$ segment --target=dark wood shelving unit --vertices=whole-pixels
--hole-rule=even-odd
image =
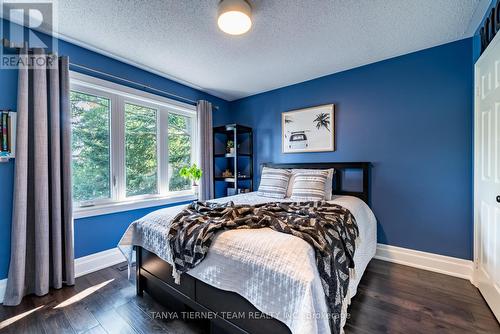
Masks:
[[[237,194],[239,189],[244,190],[253,191],[253,132],[252,128],[246,126],[235,124],[221,126],[213,128],[214,144],[214,162],[213,160],[215,174],[214,179],[214,189],[216,189],[218,181],[226,183],[226,191],[225,195],[230,195]],[[228,140],[234,141],[234,152],[230,153],[226,151],[226,145]],[[222,175],[225,169],[228,169],[232,172],[232,176],[228,177]],[[225,168],[219,168],[222,164]],[[226,160],[222,163],[220,160]]]

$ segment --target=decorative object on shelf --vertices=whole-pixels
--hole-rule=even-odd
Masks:
[[[233,173],[228,169],[226,169],[222,174],[222,176],[228,178],[233,177]]]
[[[10,159],[15,158],[15,141],[17,113],[16,113],[11,110],[0,110],[0,162],[6,162]]]
[[[334,141],[335,133],[334,104],[329,104],[297,110],[290,111],[282,113],[282,153],[316,152],[335,151],[335,145]]]
[[[481,44],[481,49],[480,54],[482,54],[494,38],[498,32],[498,27],[500,15],[500,6],[497,0],[495,7],[491,8],[489,13],[486,17],[479,31]]]
[[[226,152],[230,154],[234,154],[235,153],[234,142],[233,140],[228,140],[226,144]]]
[[[179,173],[181,177],[186,178],[184,179],[192,180],[192,189],[197,196],[199,192],[199,187],[198,182],[201,178],[203,174],[202,170],[195,164],[194,164],[189,167],[183,167],[180,171]]]

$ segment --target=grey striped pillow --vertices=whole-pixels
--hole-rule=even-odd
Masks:
[[[290,177],[291,173],[288,169],[279,169],[264,167],[262,171],[261,179],[259,187],[257,194],[261,196],[281,199],[285,198]]]
[[[294,201],[318,201],[325,200],[326,195],[325,190],[325,186],[328,178],[329,172],[327,171],[315,171],[310,173],[303,171],[305,172],[297,172],[295,175],[291,199]]]

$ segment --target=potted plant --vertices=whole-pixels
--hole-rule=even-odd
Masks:
[[[203,174],[202,170],[195,164],[192,165],[187,167],[183,167],[179,172],[180,176],[188,180],[192,180],[192,189],[197,196],[198,192],[199,187],[198,182],[201,178]]]
[[[232,140],[228,140],[226,144],[226,149],[227,153],[232,154],[234,154],[234,141]]]

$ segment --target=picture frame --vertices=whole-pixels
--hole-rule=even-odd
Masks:
[[[330,152],[335,151],[335,104],[326,104],[313,107],[282,112],[282,153],[326,152]]]

